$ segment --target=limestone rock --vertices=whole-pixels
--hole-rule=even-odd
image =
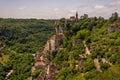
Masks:
[[[109,28],[108,29],[108,33],[111,33],[116,31],[120,29],[120,23],[116,23],[118,24],[111,24]]]

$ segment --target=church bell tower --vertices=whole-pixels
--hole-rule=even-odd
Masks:
[[[76,12],[76,22],[78,22],[78,12]]]

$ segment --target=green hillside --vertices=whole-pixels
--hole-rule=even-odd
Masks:
[[[77,23],[73,24],[71,23],[67,23],[66,29],[64,32],[66,38],[65,39],[63,43],[63,49],[55,53],[53,53],[53,55],[49,57],[50,60],[58,66],[59,71],[55,79],[56,80],[119,80],[120,78],[120,71],[119,73],[120,67],[120,18],[117,13],[114,13],[114,17],[113,15],[109,18],[111,19],[105,19],[101,17],[97,18],[96,17],[92,18],[84,19],[80,19]]]
[[[31,68],[34,62],[34,58],[33,58],[32,54],[35,54],[36,51],[41,50],[43,49],[46,42],[51,36],[55,31],[53,26],[55,21],[56,20],[51,20],[33,19],[2,19],[1,17],[0,22],[0,80],[4,80],[9,78],[11,80],[24,80],[31,76]],[[8,76],[6,75],[11,74]]]
[[[54,29],[53,24],[54,24],[54,20],[44,20],[40,19],[42,20],[36,19],[0,19],[0,43],[13,50],[17,52],[18,53],[25,53],[25,52],[29,53],[33,53],[37,51],[38,50],[39,50],[43,49],[43,45],[45,44],[47,39],[54,33]]]
[[[40,50],[41,51],[43,50],[46,42],[53,35],[54,38],[55,31],[54,27],[55,25],[59,26],[65,26],[64,35],[65,37],[63,41],[61,39],[60,43],[61,41],[60,49],[58,50],[53,51],[49,52],[49,50],[47,55],[44,55],[45,59],[47,58],[48,59],[50,63],[54,63],[57,66],[58,72],[54,80],[120,80],[120,27],[120,18],[116,12],[112,14],[112,15],[109,19],[105,19],[101,17],[97,18],[98,17],[87,18],[83,16],[83,18],[80,18],[74,21],[67,20],[63,18],[54,25],[55,21],[56,20],[28,19],[0,19],[0,80],[6,80],[4,79],[15,80],[29,80],[30,76],[34,76],[35,79],[40,73],[42,69],[40,69],[35,73],[31,75],[31,67],[33,66],[34,62],[34,58],[32,54],[35,54],[35,52]],[[52,38],[52,41],[57,41],[55,39],[53,40]]]

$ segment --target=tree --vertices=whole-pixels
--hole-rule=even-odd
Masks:
[[[94,61],[90,58],[88,58],[84,63],[83,67],[84,65],[83,71],[86,72],[91,70],[95,68],[94,63]]]
[[[82,30],[81,30],[77,32],[76,38],[79,39],[84,39],[88,36],[90,35],[90,31],[86,29]]]

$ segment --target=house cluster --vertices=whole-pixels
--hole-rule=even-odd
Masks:
[[[70,16],[70,19],[67,20],[75,23],[76,21],[77,23],[79,19],[88,19],[88,17],[89,19],[88,14],[85,14],[79,18],[78,16],[78,12],[76,12],[76,16]]]
[[[70,19],[68,19],[72,22],[78,22],[78,12],[76,12],[76,16],[70,16]]]

